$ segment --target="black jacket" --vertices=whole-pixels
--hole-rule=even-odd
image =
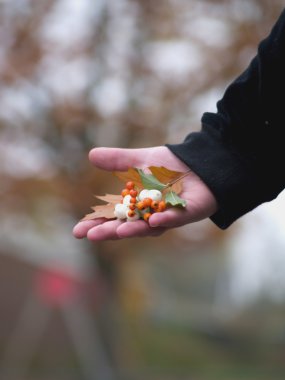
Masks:
[[[285,147],[283,133],[285,129],[285,8],[269,34],[259,45],[257,53],[246,70],[227,88],[222,99],[217,102],[217,113],[204,113],[202,117],[202,126],[199,132],[190,133],[182,144],[165,144],[169,149],[192,169],[208,186],[216,198],[220,209],[210,218],[216,225],[224,229],[231,225],[235,220],[264,202],[273,200],[285,187]]]

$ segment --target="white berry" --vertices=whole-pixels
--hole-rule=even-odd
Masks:
[[[120,203],[119,203],[115,205],[114,214],[116,218],[121,219],[126,219],[126,217],[128,209],[127,205]]]
[[[127,206],[131,205],[130,204],[131,195],[126,195],[123,199],[123,204]]]
[[[128,211],[126,215],[127,215],[127,221],[135,221],[139,219],[140,219],[140,215],[138,211],[136,210],[135,209],[133,216],[129,216],[128,213]]]
[[[153,189],[151,190],[149,190],[148,195],[148,197],[155,201],[160,201],[162,198],[162,194],[159,190]]]
[[[139,200],[142,201],[146,198],[149,198],[149,190],[147,189],[143,189],[139,194]]]

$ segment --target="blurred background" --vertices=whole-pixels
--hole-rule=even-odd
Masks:
[[[285,379],[285,196],[282,192],[277,199],[250,212],[224,232],[208,220],[171,231],[158,238],[147,238],[93,244],[85,240],[76,240],[72,235],[72,226],[94,206],[94,194],[116,193],[122,186],[114,176],[92,167],[88,160],[88,151],[95,146],[141,147],[180,142],[191,131],[199,130],[202,112],[216,110],[216,103],[229,83],[244,69],[255,54],[258,42],[267,35],[283,7],[282,0],[159,0],[0,0],[0,309],[0,379],[7,380],[217,380],[253,380],[257,379],[276,380]]]

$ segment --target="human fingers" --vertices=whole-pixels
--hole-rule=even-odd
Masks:
[[[104,218],[100,218],[96,219],[87,221],[81,221],[76,224],[73,229],[73,236],[79,239],[86,237],[88,231],[92,228],[102,223],[107,219]]]
[[[111,170],[126,171],[130,167],[140,167],[144,166],[148,155],[151,148],[128,149],[118,148],[107,148],[101,147],[92,149],[89,153],[89,161],[97,167],[106,170]]]
[[[188,200],[185,208],[173,207],[168,209],[163,212],[156,213],[152,214],[149,220],[149,225],[152,227],[157,227],[174,228],[182,226],[186,224],[197,222],[213,215],[217,208],[217,203],[211,192],[202,184],[197,191],[193,192],[192,197],[186,196],[181,198]]]
[[[144,221],[140,220],[133,222],[126,222],[117,220],[113,220],[108,222],[103,223],[90,228],[87,232],[87,238],[92,241],[97,241],[116,240],[126,238],[136,237],[151,236],[157,236],[163,233],[167,229],[159,227],[157,228],[152,228]]]
[[[142,220],[137,220],[139,221],[131,222],[127,222],[120,225],[117,230],[117,233],[120,238],[141,237],[154,236],[158,236],[167,230],[163,227],[159,227],[153,228],[146,222]]]
[[[175,228],[189,223],[194,221],[194,216],[193,216],[188,212],[184,209],[173,208],[163,212],[157,213],[152,214],[148,222],[150,226],[150,228]]]
[[[169,169],[181,171],[187,171],[189,168],[180,160],[165,146],[157,146],[155,147],[131,149],[101,147],[92,149],[89,153],[89,159],[94,166],[106,170],[112,170],[125,171],[132,167],[138,167],[143,168],[150,165],[169,167]]]
[[[117,233],[118,228],[124,221],[117,219],[115,220],[110,220],[100,224],[96,225],[88,230],[87,235],[86,235],[89,240],[94,241],[115,240],[120,239],[120,238]]]

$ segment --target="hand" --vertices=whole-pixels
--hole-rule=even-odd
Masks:
[[[155,236],[160,235],[168,229],[178,227],[204,219],[212,215],[217,209],[217,203],[212,193],[208,188],[195,173],[191,172],[183,179],[183,192],[179,195],[188,202],[185,209],[171,208],[160,213],[156,213],[151,216],[148,223],[142,220],[138,220],[133,222],[129,222],[118,220],[108,220],[103,218],[87,221],[81,221],[73,228],[73,235],[77,238],[82,238],[86,237],[92,241],[113,240],[132,237]],[[109,171],[125,171],[130,167],[144,168],[150,166],[164,166],[172,170],[177,171],[185,172],[190,169],[180,160],[165,146],[158,146],[158,147],[131,149],[109,148],[95,148],[90,151],[89,156],[90,161],[97,167]]]

